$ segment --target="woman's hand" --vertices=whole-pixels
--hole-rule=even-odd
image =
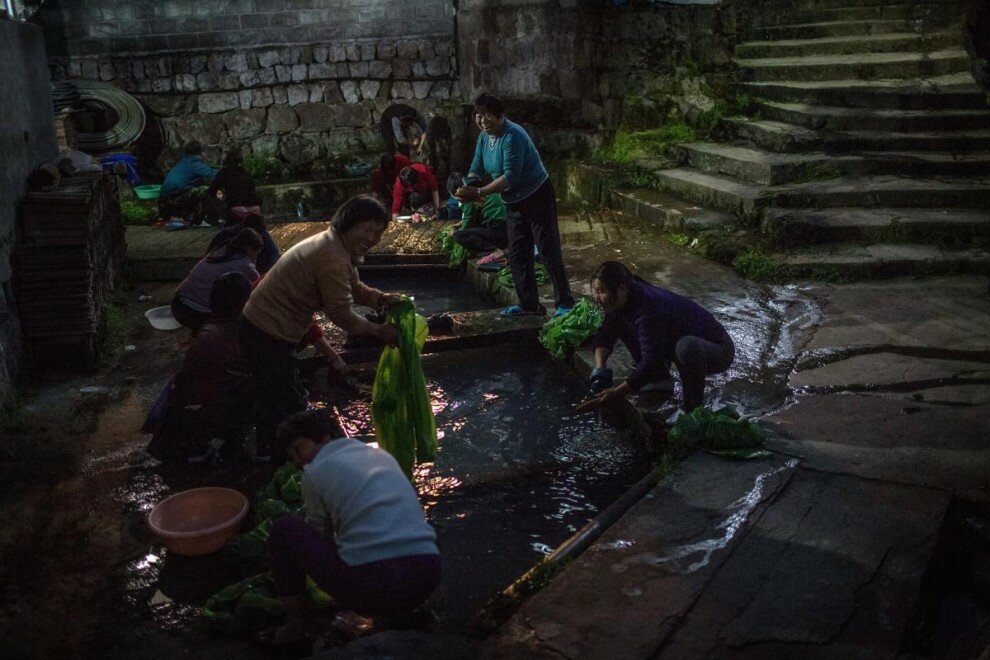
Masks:
[[[382,310],[386,310],[390,307],[398,303],[402,300],[401,294],[391,293],[384,293],[379,297],[378,307]]]
[[[391,324],[377,324],[375,332],[375,337],[387,346],[397,346],[399,340],[397,327]]]
[[[460,188],[455,192],[455,196],[459,201],[468,202],[474,202],[482,198],[479,188],[471,186],[465,186]]]

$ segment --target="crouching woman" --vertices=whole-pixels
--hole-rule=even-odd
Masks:
[[[669,370],[672,362],[676,366],[682,382],[683,394],[682,410],[689,412],[704,404],[705,377],[727,371],[734,358],[734,343],[725,329],[709,312],[693,301],[662,288],[651,285],[629,271],[624,264],[609,260],[599,267],[591,281],[594,298],[606,313],[604,322],[592,343],[596,367],[592,374],[592,387],[599,391],[603,402],[620,398],[631,392],[649,389],[673,389]],[[635,362],[635,368],[623,383],[613,387],[607,361],[617,340],[624,342]]]
[[[273,639],[275,645],[296,643],[304,637],[303,606],[307,575],[343,608],[365,616],[406,613],[424,603],[441,580],[440,558],[434,529],[426,522],[417,494],[394,458],[385,451],[356,440],[345,438],[333,418],[326,411],[310,410],[292,415],[278,427],[278,441],[287,447],[294,464],[303,469],[302,488],[306,520],[290,515],[275,521],[270,533],[272,573],[277,591],[285,603],[286,620]]]

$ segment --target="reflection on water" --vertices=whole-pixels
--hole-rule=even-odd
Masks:
[[[570,371],[552,362],[536,344],[529,346],[504,346],[423,357],[423,361],[437,421],[440,449],[435,463],[417,467],[417,487],[431,523],[437,528],[444,562],[444,580],[432,603],[446,626],[457,628],[493,594],[507,586],[532,565],[538,555],[548,554],[646,473],[649,462],[617,431],[592,416],[568,417],[569,409],[584,395],[584,386]],[[340,407],[340,416],[350,434],[368,434],[368,401],[354,401]]]

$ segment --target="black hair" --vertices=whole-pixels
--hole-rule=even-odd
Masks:
[[[203,152],[203,146],[199,141],[193,140],[194,141],[187,142],[184,146],[184,153],[188,155],[201,155]]]
[[[633,273],[623,264],[617,261],[606,261],[599,266],[591,278],[591,282],[597,280],[601,282],[610,293],[616,293],[620,287],[624,287],[628,290],[635,281],[643,282],[644,280]]]
[[[500,98],[494,94],[486,91],[479,94],[474,101],[474,111],[477,113],[490,113],[500,118],[504,113],[504,107]]]
[[[223,167],[240,170],[243,170],[244,160],[242,153],[239,149],[231,149],[226,155],[223,163]]]
[[[343,432],[329,409],[313,409],[296,413],[284,420],[277,429],[277,441],[280,446],[287,447],[295,440],[299,438],[306,438],[316,442],[321,442],[342,437]]]
[[[404,167],[399,173],[399,180],[405,185],[415,185],[419,177],[418,173],[412,167]]]
[[[340,235],[362,222],[369,221],[378,225],[387,226],[391,218],[389,211],[381,202],[369,195],[362,194],[350,198],[338,208],[330,222],[330,227]]]
[[[388,172],[393,170],[395,166],[395,157],[391,154],[386,154],[381,157],[379,165],[379,169],[383,172]]]
[[[400,120],[407,123],[413,121],[417,118],[418,113],[414,108],[410,107],[405,107],[400,111],[399,116]]]
[[[216,279],[210,291],[210,307],[213,313],[218,314],[235,316],[241,312],[251,293],[251,284],[245,275],[239,272],[228,272]]]
[[[233,260],[245,254],[247,250],[252,249],[261,250],[264,244],[261,235],[253,229],[245,227],[239,230],[232,240],[211,252],[206,258],[207,261],[213,263],[220,263]]]
[[[458,189],[463,186],[463,178],[460,173],[455,171],[450,174],[446,183],[448,192],[452,195],[454,195]]]

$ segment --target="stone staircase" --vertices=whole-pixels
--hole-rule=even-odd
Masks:
[[[990,113],[985,92],[974,83],[963,30],[966,2],[959,0],[772,0],[735,54],[740,73],[739,92],[753,99],[759,118],[728,117],[716,132],[721,141],[681,144],[670,151],[680,167],[653,171],[660,189],[709,208],[759,223],[775,257],[795,274],[855,277],[990,270],[990,190]]]

